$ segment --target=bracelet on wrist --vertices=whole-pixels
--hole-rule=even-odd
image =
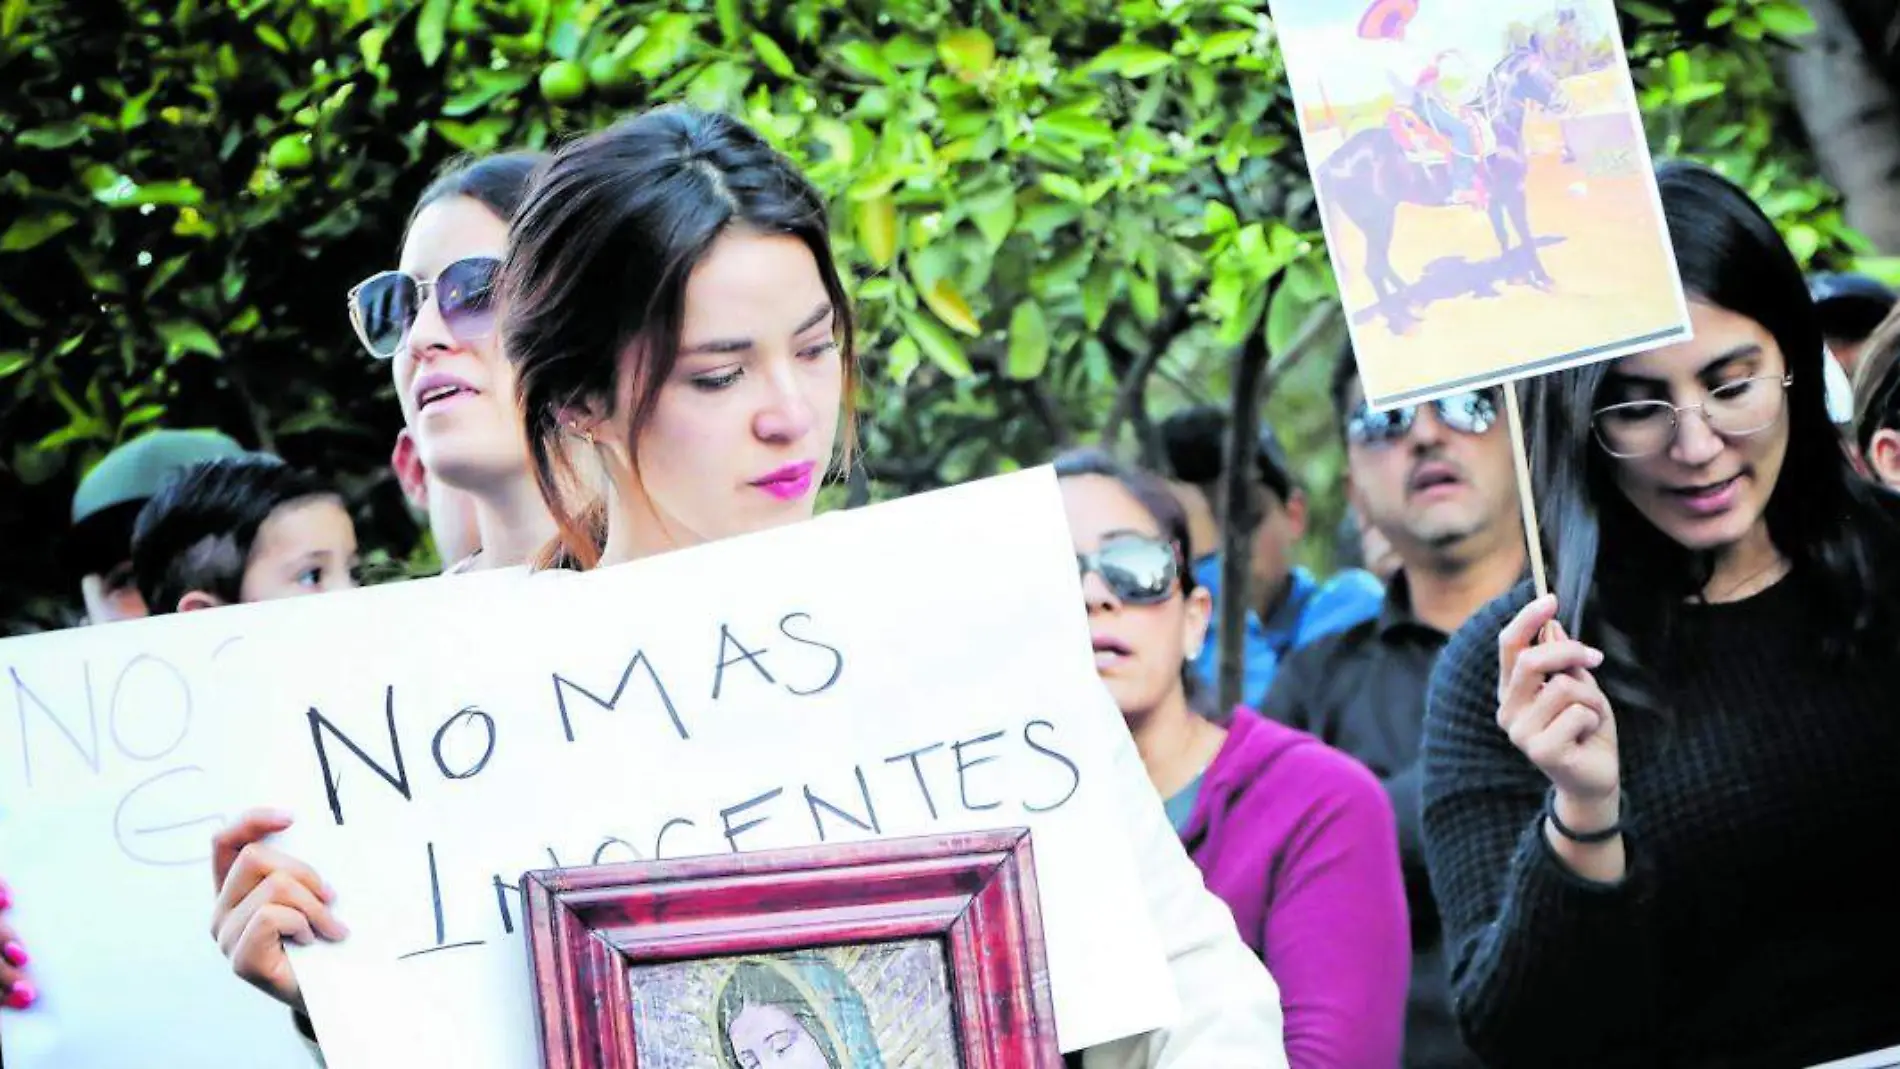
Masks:
[[[1604,843],[1621,835],[1623,831],[1623,823],[1620,814],[1618,820],[1606,828],[1590,831],[1578,831],[1567,826],[1556,813],[1556,791],[1554,787],[1547,792],[1542,814],[1553,829],[1562,837],[1573,842],[1585,845],[1594,845]]]

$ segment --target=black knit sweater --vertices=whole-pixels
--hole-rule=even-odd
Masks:
[[[1900,678],[1900,653],[1841,662],[1823,657],[1799,573],[1738,604],[1688,607],[1664,663],[1650,665],[1669,714],[1618,718],[1628,870],[1617,885],[1592,884],[1569,873],[1545,842],[1538,815],[1549,783],[1496,725],[1497,633],[1530,598],[1528,584],[1482,610],[1450,641],[1434,672],[1424,743],[1423,827],[1430,878],[1446,924],[1454,1005],[1470,1046],[1491,1066],[1794,1067],[1900,1044]]]

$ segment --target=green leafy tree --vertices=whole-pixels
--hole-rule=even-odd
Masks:
[[[876,500],[1041,461],[1053,448],[1102,438],[1153,460],[1153,420],[1178,404],[1260,395],[1314,488],[1316,530],[1336,521],[1339,457],[1319,359],[1338,337],[1333,297],[1275,38],[1263,4],[1207,1],[684,0],[611,4],[601,0],[255,0],[114,5],[0,0],[0,75],[15,87],[0,108],[0,530],[0,617],[11,630],[58,621],[69,594],[53,565],[73,483],[109,448],[153,426],[209,425],[344,479],[365,541],[391,570],[428,568],[432,560],[384,467],[400,419],[386,369],[358,351],[340,306],[348,285],[391,262],[407,208],[440,162],[458,153],[550,144],[656,102],[683,101],[740,115],[801,163],[832,200],[839,250],[864,323],[866,460],[833,502]],[[1787,148],[1787,110],[1770,78],[1731,43],[1746,30],[1773,37],[1780,3],[1710,29],[1710,15],[1623,5],[1653,131],[1666,148],[1731,157],[1812,259],[1834,263],[1862,251],[1804,152]],[[1694,88],[1721,79],[1726,95]]]

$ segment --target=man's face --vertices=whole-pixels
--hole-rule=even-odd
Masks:
[[[1467,433],[1448,426],[1434,404],[1418,406],[1408,431],[1393,440],[1367,442],[1348,440],[1350,498],[1362,517],[1381,531],[1406,563],[1422,563],[1419,555],[1442,553],[1511,522],[1515,498],[1515,476],[1507,428],[1501,419],[1481,433]],[[1363,397],[1356,385],[1350,398],[1356,406]]]
[[[1293,552],[1306,530],[1306,503],[1302,492],[1295,488],[1284,500],[1272,489],[1262,486],[1257,488],[1262,502],[1262,520],[1255,533],[1251,559],[1252,583],[1255,601],[1273,596],[1281,589],[1293,566]]]
[[[132,564],[128,559],[104,573],[87,574],[81,578],[81,590],[89,624],[101,624],[143,618],[150,614],[134,579]]]

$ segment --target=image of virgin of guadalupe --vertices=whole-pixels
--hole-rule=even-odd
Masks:
[[[718,990],[715,1018],[717,1048],[721,1056],[720,1069],[886,1069],[865,1001],[842,970],[817,955],[793,954],[768,958],[743,959],[734,966]]]

